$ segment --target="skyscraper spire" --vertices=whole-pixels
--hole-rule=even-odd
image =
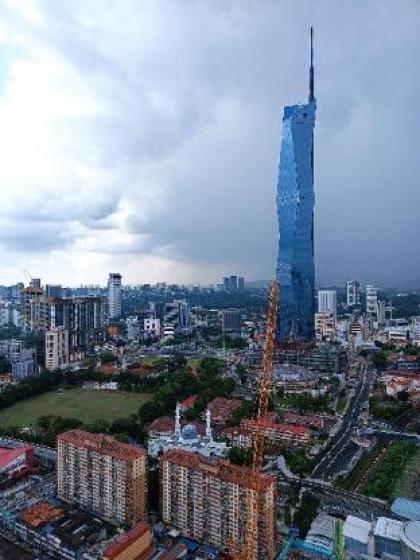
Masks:
[[[310,72],[309,93],[309,102],[311,102],[315,101],[314,88],[314,76],[313,55],[313,28],[311,25],[311,57]]]

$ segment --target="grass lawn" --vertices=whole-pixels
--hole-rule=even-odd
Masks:
[[[87,390],[81,388],[59,389],[18,402],[7,408],[0,410],[0,425],[7,427],[12,426],[32,426],[39,416],[53,414],[68,418],[77,418],[84,422],[88,422],[103,419],[111,420],[120,417],[127,416],[138,411],[141,404],[149,399],[149,395],[117,391],[113,392],[106,392],[98,390]]]

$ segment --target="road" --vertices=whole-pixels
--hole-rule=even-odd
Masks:
[[[382,516],[395,518],[396,517],[392,512],[389,505],[385,502],[381,500],[363,495],[353,491],[348,491],[334,486],[329,483],[317,480],[309,479],[287,478],[282,473],[278,472],[270,474],[275,474],[279,483],[285,483],[296,488],[308,490],[319,498],[323,510],[332,514],[344,517],[350,514],[369,520],[376,517]]]
[[[373,371],[369,370],[365,361],[360,361],[359,366],[360,378],[356,388],[355,393],[343,418],[341,427],[318,457],[316,465],[312,473],[312,478],[318,479],[331,480],[342,471],[346,469],[357,451],[357,446],[351,441],[351,437],[358,424],[361,412],[368,401],[370,389],[374,381],[375,375]]]

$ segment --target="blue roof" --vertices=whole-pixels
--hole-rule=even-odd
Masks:
[[[412,520],[410,521],[420,520],[420,501],[417,501],[399,497],[393,503],[391,507],[392,512],[397,515],[405,519]]]
[[[189,551],[194,552],[199,546],[200,545],[196,542],[192,540],[185,537],[183,537],[179,539],[178,542],[186,545]]]

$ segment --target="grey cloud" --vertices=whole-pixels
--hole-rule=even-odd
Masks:
[[[394,281],[396,277],[420,278],[420,261],[413,258],[410,240],[416,239],[420,203],[418,143],[420,78],[414,57],[419,51],[420,4],[415,0],[397,4],[388,0],[356,1],[349,3],[301,1],[265,2],[161,2],[151,4],[82,2],[41,3],[47,27],[12,21],[68,63],[107,107],[106,112],[69,121],[69,130],[80,137],[80,158],[94,146],[99,164],[112,178],[112,188],[104,190],[103,197],[78,205],[76,183],[74,187],[75,206],[59,200],[54,211],[44,212],[30,204],[19,213],[21,223],[30,218],[43,222],[60,220],[69,237],[73,219],[88,228],[108,230],[112,237],[113,215],[122,203],[128,210],[120,231],[132,234],[131,243],[110,243],[102,252],[164,254],[185,262],[240,269],[247,277],[269,277],[274,275],[278,233],[275,210],[275,195],[280,142],[282,105],[303,101],[307,94],[309,25],[315,25],[316,92],[318,103],[316,134],[316,229],[317,275],[320,283],[343,282],[347,276],[358,276],[363,281]]]

